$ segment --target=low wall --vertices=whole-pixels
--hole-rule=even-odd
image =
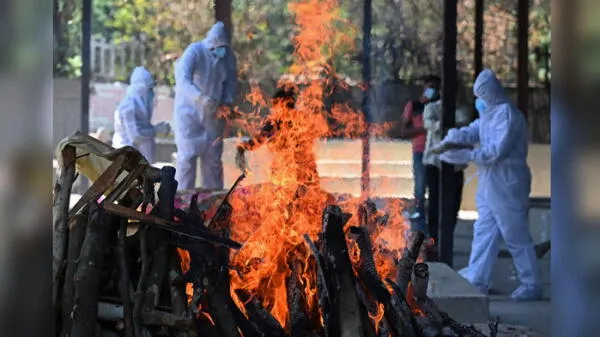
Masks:
[[[400,121],[404,105],[412,98],[417,97],[421,91],[420,87],[413,85],[406,85],[402,82],[388,82],[374,87],[372,94],[372,104],[371,111],[374,122],[390,121]],[[115,108],[126,92],[127,85],[120,83],[103,83],[93,82],[91,86],[90,103],[90,130],[94,131],[101,126],[111,131],[113,127],[113,116]],[[54,102],[55,134],[60,137],[68,130],[73,130],[78,127],[79,119],[77,113],[80,109],[80,103],[79,99],[80,91],[78,80],[54,79],[54,86],[55,104]],[[536,88],[530,88],[530,107],[528,111],[532,141],[538,143],[549,143],[550,132],[549,105],[547,94],[544,89]],[[160,86],[157,91],[157,104],[153,116],[153,121],[172,121],[173,113],[173,96],[171,87]],[[362,99],[362,92],[357,86],[351,86],[349,91],[337,88],[332,96],[324,101],[326,106],[332,102],[345,102],[356,108],[360,107]],[[247,83],[241,83],[237,104],[241,111],[252,111],[252,107],[244,101],[245,93],[249,92],[249,87]],[[465,97],[471,97],[470,88],[461,88],[458,97],[459,105],[470,104]],[[265,83],[260,85],[266,95],[270,95],[274,90],[272,83]],[[386,135],[393,138],[398,138],[399,124]],[[512,98],[516,98],[516,89],[507,87],[507,92]],[[231,130],[230,136],[236,135],[236,130]]]
[[[53,84],[53,149],[63,139],[71,135],[80,128],[81,96],[80,80],[62,79],[54,79]]]

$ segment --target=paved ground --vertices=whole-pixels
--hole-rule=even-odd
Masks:
[[[551,321],[550,281],[550,253],[546,257],[540,260],[542,280],[545,288],[545,296],[544,301],[523,303],[515,302],[510,299],[511,292],[519,285],[515,275],[512,259],[499,259],[494,270],[492,293],[490,296],[490,314],[492,317],[499,316],[502,323],[527,326],[535,330],[540,332],[543,337],[550,337]],[[457,226],[455,237],[455,249],[454,260],[455,268],[459,269],[467,265],[473,233],[472,228],[473,220],[461,220]]]

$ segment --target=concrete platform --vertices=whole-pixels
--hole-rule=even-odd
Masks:
[[[488,296],[481,294],[478,289],[473,286],[455,271],[443,263],[428,263],[430,274],[429,279],[428,296],[438,305],[441,310],[446,311],[454,320],[464,323],[486,323],[489,319],[489,300]]]

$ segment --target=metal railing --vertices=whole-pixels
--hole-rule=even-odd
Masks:
[[[144,64],[146,55],[144,45],[137,41],[131,41],[121,42],[109,41],[101,37],[96,37],[91,39],[91,67],[93,78],[99,80],[109,80],[124,79],[128,77],[131,70],[135,65]]]

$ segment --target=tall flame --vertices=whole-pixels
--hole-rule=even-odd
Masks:
[[[303,235],[307,234],[315,241],[321,230],[321,218],[324,207],[334,201],[331,195],[322,191],[319,186],[314,149],[315,140],[335,134],[329,126],[333,119],[336,135],[357,136],[367,128],[362,113],[353,110],[347,105],[335,105],[327,112],[322,101],[330,86],[329,80],[336,76],[331,61],[335,52],[341,47],[353,45],[353,37],[341,31],[355,30],[353,26],[343,20],[336,0],[298,0],[289,4],[289,10],[294,14],[299,33],[294,37],[295,59],[289,70],[290,76],[279,83],[279,87],[292,87],[297,94],[296,106],[292,108],[280,102],[270,102],[255,83],[245,99],[256,107],[256,111],[244,114],[246,119],[233,121],[253,135],[260,129],[260,110],[267,107],[271,110],[268,119],[276,129],[266,143],[274,156],[270,183],[243,187],[232,194],[230,201],[233,209],[231,238],[244,244],[242,248],[231,255],[231,295],[235,303],[244,311],[243,303],[236,294],[236,290],[243,290],[257,297],[265,308],[285,327],[288,316],[286,279],[290,274],[289,262],[299,261],[303,268],[301,278],[309,308],[313,309],[318,305],[315,273],[309,262],[310,250],[306,248]],[[375,249],[377,268],[383,277],[391,277],[395,272],[394,257],[403,247],[404,220],[400,213],[403,204],[392,203],[386,211],[390,216],[388,226],[379,228],[371,234]],[[341,207],[347,212],[356,213],[360,200],[349,200]],[[382,308],[373,319],[380,320],[383,315]],[[348,225],[359,225],[355,215]]]

